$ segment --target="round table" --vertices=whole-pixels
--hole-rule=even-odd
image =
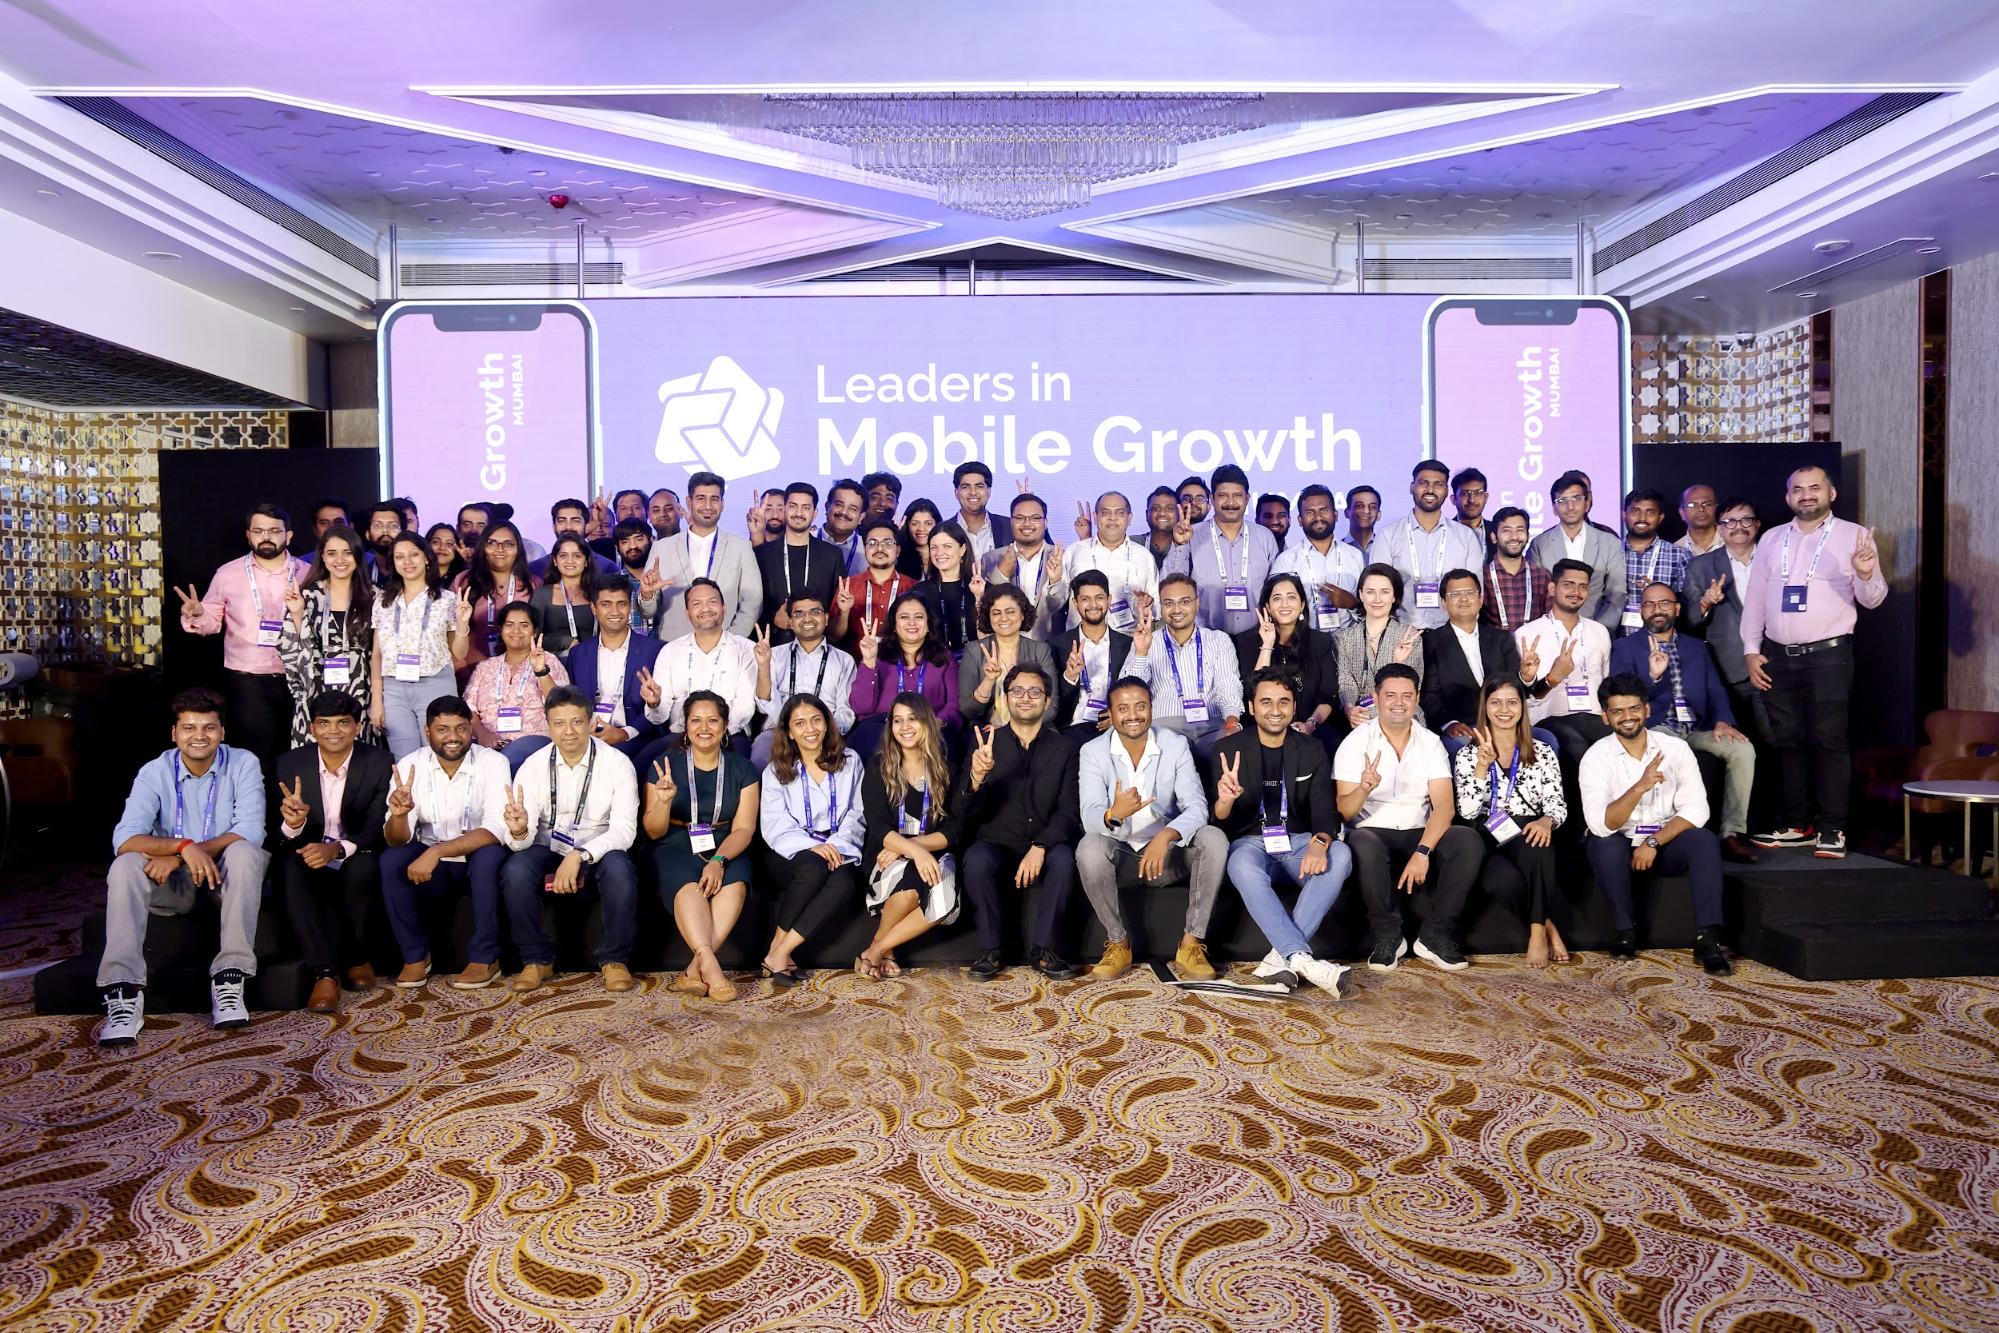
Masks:
[[[1995,852],[1994,886],[1999,888],[1999,781],[1947,780],[1943,781],[1911,781],[1903,784],[1904,806],[1904,848],[1906,857],[1912,848],[1911,825],[1912,797],[1962,802],[1964,806],[1964,851],[1967,875],[1976,876],[1976,866],[1972,844],[1972,812],[1975,805],[1993,805]]]

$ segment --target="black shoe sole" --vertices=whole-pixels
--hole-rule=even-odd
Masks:
[[[1080,969],[1072,966],[1058,969],[1036,968],[1035,970],[1046,980],[1055,981],[1070,980],[1080,975]]]
[[[998,970],[988,973],[973,969],[968,969],[968,975],[973,982],[986,983],[995,981],[1003,974],[1003,970]]]
[[[95,1044],[102,1049],[127,1049],[136,1045],[136,1037],[131,1038],[122,1038],[100,1039]]]
[[[231,1020],[219,1022],[212,1022],[212,1028],[216,1030],[231,1030],[243,1028],[249,1026],[250,1020],[246,1018],[241,1020]]]

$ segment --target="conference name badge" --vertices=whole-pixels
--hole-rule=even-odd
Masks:
[[[1684,724],[1692,724],[1694,720],[1694,715],[1685,697],[1676,695],[1673,701],[1674,715],[1677,722]]]
[[[1183,696],[1181,701],[1185,720],[1192,724],[1206,724],[1209,720],[1209,707],[1204,699],[1191,699]]]
[[[1093,721],[1099,720],[1105,712],[1107,707],[1107,698],[1091,697],[1084,701],[1084,714],[1087,719]]]
[[[1415,606],[1419,609],[1435,609],[1441,606],[1440,584],[1435,581],[1422,581],[1415,584]]]
[[[1492,835],[1496,845],[1503,845],[1520,835],[1521,830],[1509,813],[1503,810],[1489,816],[1484,825]]]
[[[706,823],[698,823],[687,826],[691,850],[700,855],[707,855],[713,853],[717,845],[713,825]]]
[[[1266,853],[1272,855],[1288,855],[1290,848],[1290,836],[1287,828],[1281,824],[1264,826],[1262,830],[1262,844]]]
[[[1113,626],[1122,630],[1130,628],[1136,621],[1128,598],[1120,598],[1110,604],[1109,618]]]
[[[322,674],[323,684],[329,687],[343,687],[349,685],[352,679],[352,664],[350,656],[346,655],[328,656],[323,663]]]
[[[1787,585],[1782,588],[1782,610],[1787,613],[1802,612],[1807,609],[1808,585]]]
[[[275,647],[279,644],[283,622],[279,620],[260,620],[256,644],[260,647]]]
[[[503,707],[497,710],[495,725],[495,731],[500,734],[517,734],[523,731],[523,716],[522,709],[518,707]]]
[[[601,699],[596,702],[593,712],[596,722],[600,725],[610,725],[615,708],[615,702]]]
[[[394,671],[394,678],[399,682],[414,683],[421,679],[420,671],[421,661],[420,655],[416,653],[402,652],[397,655]]]
[[[1248,611],[1250,608],[1249,591],[1247,587],[1239,585],[1229,585],[1224,588],[1224,610],[1232,612]]]
[[[1648,823],[1636,825],[1631,836],[1631,841],[1634,846],[1641,845],[1647,837],[1656,837],[1663,827],[1663,823]]]
[[[1566,696],[1572,703],[1581,702],[1587,705],[1589,698],[1588,680],[1571,678],[1565,682],[1565,688]]]
[[[579,844],[574,834],[552,827],[550,831],[551,844],[572,850],[576,849]]]
[[[1638,598],[1634,596],[1628,600],[1622,613],[1621,624],[1624,629],[1635,629],[1643,627],[1643,619]]]

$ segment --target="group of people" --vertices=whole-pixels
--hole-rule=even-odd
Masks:
[[[1528,925],[1531,965],[1568,960],[1558,923],[1564,855],[1587,862],[1614,918],[1618,956],[1636,952],[1633,877],[1662,873],[1690,878],[1702,965],[1721,974],[1721,859],[1753,860],[1756,845],[1845,854],[1847,699],[1856,611],[1886,594],[1871,533],[1831,516],[1833,484],[1815,467],[1789,477],[1790,523],[1763,535],[1754,506],[1695,485],[1680,498],[1687,538],[1665,544],[1656,492],[1625,496],[1623,537],[1590,522],[1590,479],[1566,472],[1548,494],[1557,522],[1537,536],[1519,507],[1484,516],[1485,478],[1425,460],[1412,470],[1409,516],[1383,530],[1371,487],[1347,494],[1347,539],[1327,487],[1257,502],[1237,466],[1146,497],[1147,536],[1131,536],[1132,502],[1114,490],[1077,509],[1073,544],[1051,541],[1046,505],[1023,484],[999,516],[984,463],[958,467],[950,519],[889,474],[761,492],[742,537],[721,528],[726,482],[697,471],[685,489],[556,501],[546,549],[524,536],[506,505],[474,504],[424,535],[409,502],[316,506],[314,557],[295,559],[288,515],[265,503],[248,514],[246,555],[179,593],[184,630],[224,636],[222,690],[188,689],[174,700],[173,747],[140,770],[114,835],[99,1041],[129,1045],[143,1025],[145,921],[218,895],[222,938],[210,972],[215,1024],[242,1024],[259,905],[269,879],[314,971],[313,1010],[374,983],[364,922],[384,908],[404,960],[393,984],[417,989],[432,977],[423,899],[469,893],[475,926],[458,989],[496,984],[504,926],[522,963],[509,987],[536,990],[555,967],[548,900],[593,895],[603,914],[595,958],[607,990],[626,991],[641,881],[659,891],[693,957],[669,988],[726,1001],[737,989],[716,958],[757,884],[774,920],[761,971],[779,988],[802,982],[796,951],[865,905],[877,927],[853,966],[874,979],[898,974],[897,949],[970,907],[982,950],[970,975],[987,981],[1004,971],[1013,894],[1037,893],[1023,960],[1051,980],[1077,974],[1062,952],[1065,910],[1078,881],[1108,940],[1092,976],[1113,979],[1133,963],[1121,890],[1186,884],[1180,972],[1212,979],[1204,938],[1225,877],[1270,944],[1257,978],[1348,993],[1348,968],[1315,952],[1312,937],[1352,877],[1370,917],[1369,967],[1465,967],[1456,924],[1475,888],[1508,902]],[[1757,748],[1775,748],[1782,768],[1780,827],[1747,836]],[[1403,904],[1421,888],[1420,924],[1410,932]],[[1724,792],[1712,819],[1703,760]]]

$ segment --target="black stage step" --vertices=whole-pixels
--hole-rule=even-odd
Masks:
[[[1740,953],[1806,980],[1859,980],[1901,977],[1945,977],[1999,974],[1999,922],[1994,922],[1992,893],[1985,880],[1861,855],[1830,863],[1800,852],[1772,852],[1756,867],[1731,867],[1727,873],[1741,910],[1736,946]]]
[[[1846,923],[1823,925],[1794,924],[1764,927],[1757,959],[1806,981],[1863,980],[1894,978],[1989,976],[1999,971],[1999,922],[1895,920],[1864,926]]]

